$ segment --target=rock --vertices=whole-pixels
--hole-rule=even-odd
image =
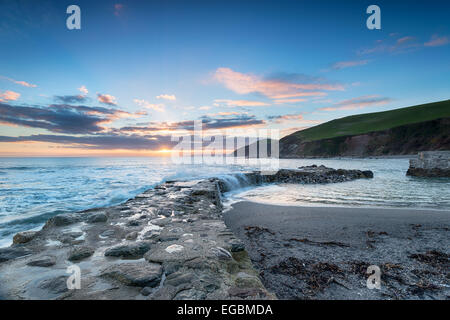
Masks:
[[[228,291],[229,295],[232,297],[236,297],[245,298],[252,297],[265,296],[264,292],[260,289],[256,288],[245,288],[231,287]]]
[[[110,248],[105,251],[105,256],[118,257],[130,259],[135,259],[142,258],[146,252],[150,250],[151,243],[146,241],[132,243],[130,244],[120,245]]]
[[[164,287],[160,288],[153,293],[150,297],[150,299],[155,300],[172,300],[178,292],[180,290],[175,287],[170,285],[165,285]]]
[[[409,168],[406,175],[424,177],[450,177],[450,151],[429,151],[427,152],[419,152],[417,159],[411,159]]]
[[[48,267],[52,266],[56,264],[56,257],[52,256],[45,256],[35,259],[32,260],[27,263],[28,266],[44,267]]]
[[[21,257],[31,254],[31,251],[25,248],[19,247],[10,247],[8,248],[0,248],[0,263],[15,259]]]
[[[69,253],[68,260],[71,261],[79,261],[89,257],[93,255],[95,251],[94,248],[87,246],[76,246],[78,247],[74,247]]]
[[[97,223],[106,222],[108,218],[106,217],[108,216],[104,213],[98,213],[90,216],[87,221],[90,223]]]
[[[114,265],[103,270],[101,274],[104,277],[110,278],[118,281],[128,286],[149,287],[153,288],[159,284],[161,280],[162,268],[160,264],[149,263],[145,262],[137,262],[135,263],[122,263]]]
[[[154,290],[153,288],[149,287],[144,287],[140,292],[143,296],[147,296],[151,294]]]
[[[44,280],[39,283],[38,288],[46,290],[54,294],[60,294],[65,292],[68,291],[67,285],[67,281],[68,277],[63,275],[55,278],[52,278]]]
[[[36,236],[38,232],[36,231],[23,231],[25,232],[20,232],[13,236],[13,244],[21,244],[26,243],[30,241]]]
[[[366,171],[362,171],[363,176],[367,178],[373,178],[374,176],[373,172],[369,170],[364,170]]]
[[[46,229],[52,227],[57,227],[70,225],[80,221],[81,219],[80,215],[71,213],[72,214],[61,214],[53,217],[48,220],[42,229]]]
[[[133,231],[135,232],[128,233],[125,238],[127,240],[134,240],[138,237],[139,233],[137,231]]]
[[[255,276],[253,276],[243,272],[238,272],[237,276],[236,274],[235,285],[239,288],[258,288],[262,287],[262,285],[259,279]]]
[[[204,300],[206,297],[206,293],[203,291],[198,290],[194,288],[190,288],[192,289],[184,290],[183,290],[176,294],[176,296],[172,299],[177,300]]]
[[[99,235],[102,237],[107,238],[112,236],[116,233],[115,232],[114,230],[107,230],[103,232]]]
[[[215,255],[220,259],[218,260],[231,260],[233,259],[231,253],[225,249],[220,247],[214,247],[216,248],[212,248],[211,250],[214,254]]]
[[[187,273],[182,271],[178,271],[178,272],[173,273],[166,277],[165,284],[174,286],[176,287],[180,285],[185,283],[189,283],[194,279],[195,275],[192,273]]]
[[[245,246],[243,242],[237,239],[235,239],[230,242],[231,249],[229,250],[232,252],[240,252],[245,250]]]

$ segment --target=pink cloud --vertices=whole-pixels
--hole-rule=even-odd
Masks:
[[[114,15],[119,16],[121,14],[122,10],[124,7],[124,5],[119,3],[115,4],[114,5]]]
[[[107,94],[97,94],[98,101],[104,104],[111,105],[117,105],[116,98],[114,96]]]
[[[441,37],[435,34],[431,38],[428,42],[424,43],[424,46],[432,47],[441,46],[448,44],[450,42],[448,37],[447,36],[443,36]]]
[[[299,94],[306,90],[344,90],[342,85],[315,83],[308,83],[290,82],[280,79],[264,79],[258,76],[251,74],[246,74],[234,71],[229,68],[218,68],[213,76],[215,80],[225,85],[229,89],[239,94],[260,93],[270,98],[282,95],[288,95]]]
[[[410,41],[413,41],[415,38],[411,36],[407,36],[397,39],[397,44],[403,44]]]
[[[307,99],[297,98],[295,99],[277,99],[273,101],[277,104],[278,104],[295,103],[307,101]]]
[[[174,95],[162,94],[160,95],[159,95],[155,98],[160,99],[175,101],[176,100],[176,96]]]
[[[145,108],[154,110],[160,112],[164,112],[165,110],[165,105],[163,104],[153,104],[145,100],[141,99],[134,99],[133,101],[140,106]]]
[[[351,61],[343,61],[337,62],[332,65],[332,69],[338,70],[350,67],[353,67],[363,65],[365,65],[370,61],[366,60],[355,60]]]
[[[34,88],[38,86],[30,83],[25,81],[20,81],[10,78],[2,76],[0,76],[0,78],[1,78],[14,83],[22,86],[27,87]]]
[[[258,101],[238,100],[221,99],[218,99],[214,100],[216,106],[224,105],[230,107],[252,107],[269,106],[270,104],[263,102]]]
[[[13,101],[17,100],[20,96],[20,94],[12,91],[11,91],[8,90],[3,93],[0,92],[0,102],[9,101]]]
[[[381,97],[377,95],[366,95],[368,96],[363,96],[342,101],[330,107],[321,108],[318,110],[325,111],[348,110],[360,109],[368,107],[379,106],[384,105],[392,101],[392,99],[384,97]]]

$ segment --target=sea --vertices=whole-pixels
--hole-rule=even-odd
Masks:
[[[362,179],[343,183],[308,185],[288,184],[249,186],[240,175],[244,172],[260,169],[245,159],[237,159],[235,164],[184,164],[174,163],[171,157],[129,157],[125,158],[103,157],[65,158],[0,158],[0,247],[10,246],[14,233],[26,230],[38,230],[51,217],[59,214],[115,205],[122,203],[151,188],[167,180],[194,180],[218,176],[228,183],[232,190],[225,195],[225,202],[228,206],[234,202],[243,200],[274,204],[310,206],[378,207],[420,209],[450,210],[450,178],[422,178],[405,176],[409,162],[408,158],[357,159],[280,159],[279,168],[293,168],[315,164],[334,168],[372,170],[374,174],[374,179]]]

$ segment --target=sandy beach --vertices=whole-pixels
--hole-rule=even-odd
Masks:
[[[278,206],[247,202],[233,203],[232,209],[224,213],[225,223],[244,242],[254,266],[260,271],[260,276],[266,288],[277,295],[279,299],[450,299],[449,253],[448,248],[450,221],[450,211],[371,208],[312,207]],[[381,270],[381,289],[367,289],[368,265],[378,265]]]

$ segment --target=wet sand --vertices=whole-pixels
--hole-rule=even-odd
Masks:
[[[240,202],[233,205],[231,210],[224,213],[225,222],[244,243],[256,268],[260,271],[260,276],[266,288],[274,293],[281,299],[450,299],[450,274],[449,249],[450,211],[368,208],[310,207],[278,206],[246,202]],[[368,265],[378,265],[381,270],[381,289],[367,289]]]

